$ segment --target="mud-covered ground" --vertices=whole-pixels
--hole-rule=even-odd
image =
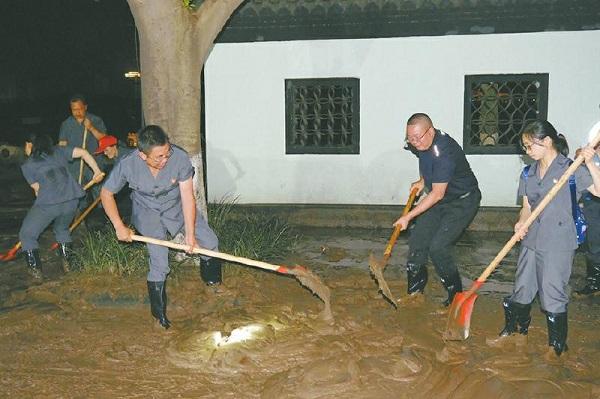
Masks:
[[[168,279],[170,331],[159,328],[150,316],[144,277],[124,278],[76,274],[61,275],[55,255],[44,250],[46,279],[41,284],[28,277],[23,259],[0,265],[0,396],[16,398],[38,397],[269,398],[587,398],[600,397],[600,320],[600,297],[573,299],[570,306],[569,352],[558,361],[546,358],[547,342],[545,319],[536,307],[527,344],[514,341],[498,348],[489,344],[504,324],[500,298],[510,292],[516,254],[514,250],[477,298],[471,321],[471,336],[467,341],[443,342],[447,317],[440,305],[445,295],[430,266],[431,279],[424,300],[401,305],[397,310],[383,299],[368,271],[368,254],[382,255],[390,231],[318,229],[302,231],[301,244],[286,263],[308,266],[331,290],[333,322],[322,319],[323,303],[293,278],[238,266],[229,269],[223,286],[218,290],[202,286],[196,269],[190,265],[178,277]],[[467,233],[459,244],[459,258],[465,280],[476,277],[504,244],[507,234]],[[403,297],[406,287],[402,265],[407,250],[405,239],[400,238],[385,274],[393,294]],[[14,202],[2,207],[0,245],[8,250],[27,206]],[[571,285],[582,284],[583,261],[579,255]],[[46,249],[52,234],[45,234],[42,244]]]

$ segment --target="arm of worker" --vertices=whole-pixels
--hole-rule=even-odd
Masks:
[[[594,157],[596,153],[594,149],[589,146],[587,146],[581,149],[581,153],[584,157],[586,166],[589,171],[592,178],[593,184],[588,187],[587,186],[587,190],[596,197],[600,197],[600,168],[594,161]]]
[[[99,140],[106,135],[105,130],[104,124],[101,120],[98,122],[98,126],[94,126],[94,125],[89,118],[85,118],[83,123],[85,128],[90,132],[93,134],[97,141],[98,140]]]
[[[447,189],[448,183],[432,183],[432,190],[409,212],[405,215],[399,218],[394,224],[394,226],[401,226],[402,231],[403,230],[407,229],[408,225],[412,219],[428,210],[444,198]]]
[[[120,216],[116,202],[113,195],[115,194],[103,187],[100,194],[103,209],[110,220],[114,227],[116,232],[117,238],[121,241],[131,242],[132,240],[131,236],[134,232],[124,224],[122,219]]]
[[[185,233],[185,241],[189,248],[188,253],[193,253],[193,248],[198,246],[196,241],[195,232],[196,205],[193,190],[193,184],[191,177],[179,183],[179,187],[181,196]]]
[[[104,178],[104,174],[98,166],[96,161],[92,155],[86,150],[78,147],[74,147],[72,155],[73,158],[82,158],[87,165],[91,168],[94,173],[93,179],[96,183],[100,182]]]
[[[38,182],[36,182],[30,185],[33,190],[36,197],[38,196],[39,188],[40,187]]]
[[[519,241],[523,239],[526,235],[528,231],[528,226],[524,228],[524,222],[528,219],[532,212],[531,207],[528,201],[527,196],[523,196],[523,200],[522,207],[519,214],[519,218],[514,227],[514,229],[516,236]]]
[[[423,190],[425,186],[424,180],[422,176],[421,176],[419,180],[412,183],[409,191],[412,191],[415,187],[417,190],[416,196],[420,195]]]

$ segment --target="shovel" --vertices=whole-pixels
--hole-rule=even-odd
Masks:
[[[397,304],[390,290],[388,285],[383,276],[383,273],[388,261],[391,256],[392,250],[402,230],[400,226],[396,226],[389,240],[382,259],[377,259],[371,252],[369,259],[369,267],[378,284],[379,289],[386,298],[397,308]],[[415,187],[411,192],[408,200],[402,212],[402,216],[406,215],[410,210],[417,194],[417,190]]]
[[[309,270],[301,266],[290,267],[273,265],[268,263],[214,251],[202,248],[194,247],[193,252],[199,254],[259,268],[293,276],[304,286],[314,293],[324,302],[325,306],[323,313],[324,319],[332,320],[332,315],[330,303],[330,289],[322,283],[320,279]],[[180,244],[154,238],[137,235],[132,235],[131,240],[158,245],[180,250],[186,251],[190,248],[188,245]]]
[[[100,202],[101,198],[99,195],[74,221],[73,221],[69,228],[69,231],[72,232],[83,220],[97,205]],[[59,244],[60,243],[54,242],[50,248],[50,250],[55,250],[58,248]]]
[[[449,309],[448,316],[447,328],[443,335],[443,340],[464,340],[468,338],[470,331],[470,321],[475,301],[477,297],[476,291],[483,285],[486,280],[512,248],[519,241],[518,237],[530,226],[567,181],[584,160],[583,156],[579,156],[575,160],[563,174],[526,220],[520,230],[514,234],[488,266],[472,285],[468,291],[462,292],[456,294]],[[588,137],[597,133],[600,128],[600,121],[590,131]],[[600,133],[589,143],[594,148],[600,141]]]
[[[15,259],[18,251],[21,247],[22,243],[19,241],[8,251],[4,254],[0,254],[0,261],[7,262]],[[100,198],[99,196],[70,226],[69,231],[73,231],[73,230],[81,221],[97,204]],[[85,191],[95,184],[95,180],[91,180],[83,188]],[[51,247],[52,250],[58,248],[58,243],[54,243]]]

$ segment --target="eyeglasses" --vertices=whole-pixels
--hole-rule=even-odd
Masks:
[[[532,141],[531,144],[526,144],[522,143],[521,146],[521,148],[525,153],[531,150],[534,145],[543,146],[543,143],[536,141]]]
[[[164,160],[165,160],[169,159],[172,156],[173,152],[173,148],[170,146],[167,154],[165,155],[160,155],[159,157],[155,158],[153,158],[149,156],[147,156],[147,160],[148,159],[155,163],[160,163]]]
[[[405,139],[405,143],[408,144],[415,144],[421,142],[424,137],[428,134],[431,128],[432,127],[430,127],[425,130],[425,131],[421,136],[417,137],[410,137],[406,136]]]

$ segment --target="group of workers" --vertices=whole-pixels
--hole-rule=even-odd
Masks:
[[[37,237],[52,221],[61,256],[68,257],[71,240],[68,227],[83,196],[82,180],[100,182],[104,174],[90,152],[114,160],[112,170],[103,184],[100,194],[103,209],[114,227],[118,240],[131,242],[133,232],[122,216],[123,210],[114,196],[128,186],[131,191],[131,223],[142,235],[163,240],[183,232],[191,253],[196,246],[218,251],[218,239],[203,217],[197,214],[192,182],[194,169],[186,152],[172,143],[161,127],[152,124],[140,130],[136,150],[123,146],[114,136],[108,135],[102,119],[88,112],[84,97],[74,96],[70,103],[72,114],[61,126],[58,146],[54,146],[48,137],[32,135],[25,143],[25,151],[29,158],[22,167],[23,174],[36,193],[36,201],[25,218],[19,234],[28,267],[36,277],[42,276]],[[537,295],[547,322],[549,347],[558,356],[567,349],[567,307],[569,300],[567,289],[575,252],[578,246],[572,212],[573,191],[567,184],[563,187],[534,223],[527,227],[524,222],[570,165],[568,144],[548,121],[536,121],[525,127],[520,138],[523,151],[535,162],[521,174],[517,192],[523,204],[514,229],[521,242],[513,293],[504,299],[505,326],[500,333],[500,338],[528,334],[532,304]],[[393,224],[409,230],[409,249],[407,261],[407,292],[409,296],[423,295],[428,279],[427,265],[430,259],[448,295],[444,302],[445,307],[451,304],[455,295],[463,290],[461,277],[453,255],[455,243],[476,215],[481,199],[478,182],[461,147],[451,136],[435,127],[427,114],[417,113],[409,118],[406,125],[405,146],[418,157],[420,179],[410,186],[422,195],[416,206]],[[579,150],[586,162],[574,172],[575,197],[582,200],[588,221],[587,244],[587,284],[576,293],[587,295],[600,291],[600,200],[600,159],[593,148],[586,146]],[[147,281],[152,315],[164,329],[171,326],[166,314],[167,301],[165,283],[169,271],[167,247],[147,243],[149,258]],[[201,257],[201,277],[207,285],[221,284],[221,263],[217,258]],[[74,158],[80,158],[90,167],[84,173]]]

